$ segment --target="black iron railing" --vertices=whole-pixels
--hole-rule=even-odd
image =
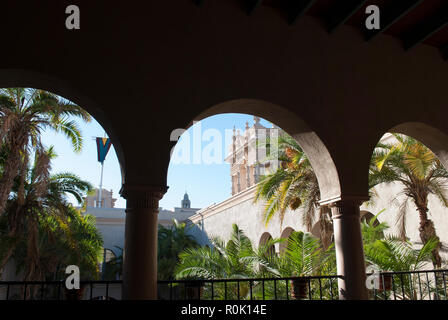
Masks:
[[[376,300],[448,300],[447,296],[448,292],[448,270],[444,269],[438,269],[434,270],[408,271],[382,272],[376,275],[377,282],[372,291],[370,289],[370,298]],[[373,274],[369,274],[368,277],[374,276]]]
[[[313,276],[300,278],[295,277],[283,278],[252,278],[209,280],[186,280],[158,281],[158,298],[164,300],[274,300],[288,300],[297,299],[320,300],[329,300],[338,299],[338,291],[337,276]],[[121,299],[121,292],[122,280],[114,281],[81,281],[81,290],[66,290],[64,281],[0,281],[0,300],[82,300],[97,299],[106,300]]]
[[[121,291],[122,281],[118,280],[112,281],[80,281],[80,290],[66,290],[65,280],[60,281],[0,281],[0,300],[97,300],[112,300],[121,299]]]
[[[338,280],[342,276],[332,275],[330,276],[294,277],[282,278],[252,278],[208,280],[186,280],[158,281],[158,298],[162,300],[335,300],[339,299]],[[375,300],[448,300],[448,270],[425,270],[421,271],[387,272],[366,275],[373,286],[369,291],[369,298]],[[0,281],[0,300],[117,300],[121,299],[122,280],[116,280],[111,281],[81,281],[81,290],[66,290],[64,281]]]
[[[338,299],[338,285],[337,280],[339,276],[334,275],[330,276],[291,277],[285,278],[251,278],[231,279],[209,280],[184,280],[162,281],[158,281],[159,298],[166,300],[274,300],[291,300],[296,299],[319,300],[331,300]]]

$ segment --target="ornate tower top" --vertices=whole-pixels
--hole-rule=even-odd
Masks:
[[[184,197],[182,201],[181,202],[181,208],[191,208],[191,200],[190,202],[189,197],[187,193],[187,191],[184,195]]]

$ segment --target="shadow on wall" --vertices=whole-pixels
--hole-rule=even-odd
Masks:
[[[211,247],[213,246],[211,241],[208,235],[204,230],[201,224],[196,224],[191,221],[191,220],[188,219],[184,222],[186,223],[188,227],[187,234],[193,236],[200,246],[207,246]]]

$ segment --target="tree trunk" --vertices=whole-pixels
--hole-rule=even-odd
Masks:
[[[327,207],[326,206],[320,208],[320,221],[319,225],[320,229],[320,239],[323,248],[325,252],[331,244],[332,243],[333,231],[333,226],[331,218],[331,210]],[[327,213],[330,218],[328,219],[326,215],[327,215]]]
[[[12,150],[10,154],[7,158],[5,162],[3,174],[0,180],[0,215],[4,214],[5,207],[15,179],[18,173],[20,162],[20,149],[18,148]]]
[[[427,215],[428,209],[426,205],[417,206],[419,213],[420,220],[419,229],[420,237],[423,244],[426,244],[430,239],[435,238],[439,242],[436,248],[432,252],[433,264],[435,268],[441,268],[442,262],[439,252],[441,246],[439,237],[437,236],[433,221],[429,220]]]
[[[7,263],[11,257],[14,251],[17,246],[17,242],[19,241],[15,241],[8,249],[6,253],[0,262],[0,269],[3,273],[4,270],[3,270]]]

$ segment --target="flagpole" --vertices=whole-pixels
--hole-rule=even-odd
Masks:
[[[98,197],[98,202],[100,209],[102,206],[102,190],[103,174],[104,162],[105,161],[101,162],[101,170],[100,183]]]
[[[103,173],[105,156],[109,150],[110,146],[110,142],[108,138],[106,138],[106,132],[104,132],[104,137],[102,140],[102,144],[100,145],[99,139],[102,139],[100,138],[94,138],[97,142],[98,154],[98,159],[101,163],[101,172],[99,190],[98,195],[98,199],[97,203],[99,208],[101,208],[103,204],[102,201],[102,193]]]

